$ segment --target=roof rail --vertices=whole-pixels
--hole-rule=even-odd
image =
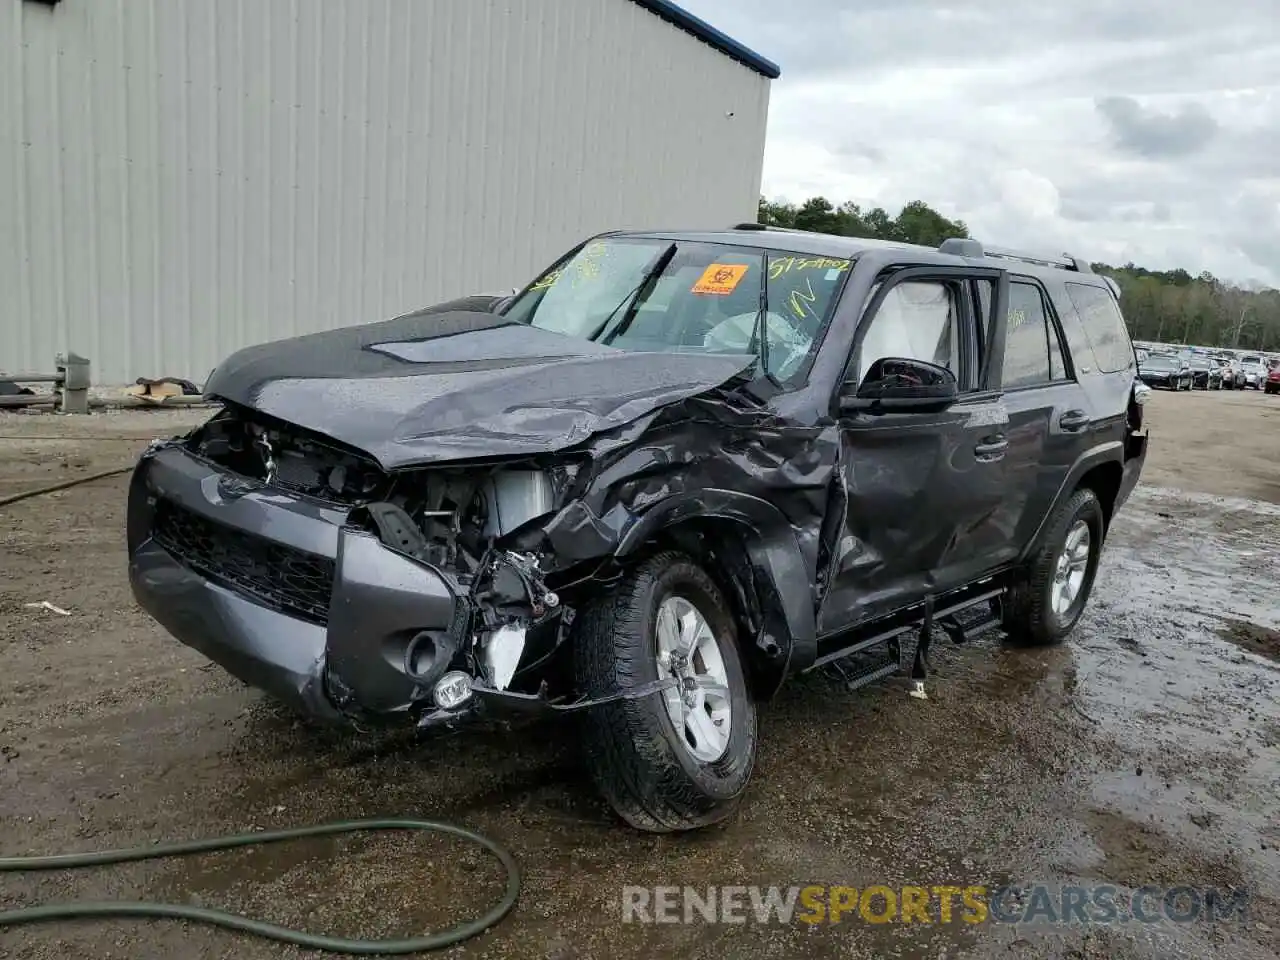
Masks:
[[[1064,254],[1057,257],[1035,255],[1011,249],[996,247],[987,247],[986,256],[1067,270],[1076,270],[1076,259]]]
[[[734,225],[731,229],[749,231],[770,231],[792,233],[811,233],[809,231],[755,222],[743,222]]]
[[[943,253],[972,258],[988,257],[1015,261],[1084,273],[1093,273],[1090,264],[1085,260],[1066,254],[1056,257],[1038,256],[1006,248],[986,246],[979,241],[967,238],[948,238],[939,245],[938,250]]]

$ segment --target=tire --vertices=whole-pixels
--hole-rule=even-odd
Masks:
[[[1096,495],[1089,488],[1080,488],[1059,507],[1051,519],[1044,544],[1028,565],[1026,580],[1012,588],[1005,599],[1003,625],[1011,643],[1018,646],[1050,646],[1063,642],[1074,628],[1087,605],[1095,577],[1105,534],[1104,514]],[[1059,559],[1079,523],[1088,530],[1089,540],[1081,578],[1071,601],[1065,608],[1055,611],[1053,600],[1060,582],[1057,576]]]
[[[665,693],[608,703],[583,712],[583,741],[586,765],[597,788],[622,819],[637,829],[660,833],[694,829],[719,822],[733,814],[750,779],[756,755],[756,714],[739,652],[734,619],[713,579],[685,554],[666,551],[642,563],[608,593],[581,609],[574,627],[574,668],[578,689],[593,697],[622,691],[660,679],[658,622],[664,603],[688,603],[704,618],[720,656],[721,673],[726,679],[728,711],[728,738],[720,756],[698,756],[687,726],[677,728]],[[717,737],[724,727],[713,723]]]

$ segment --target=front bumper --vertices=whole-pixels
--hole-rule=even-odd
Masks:
[[[425,632],[458,650],[469,625],[469,607],[460,584],[443,572],[387,548],[375,536],[347,526],[345,510],[288,496],[220,469],[173,443],[148,450],[134,471],[128,505],[129,575],[133,593],[142,607],[178,640],[200,652],[235,676],[316,719],[401,716],[431,696],[431,683],[410,674],[407,653],[414,638]]]

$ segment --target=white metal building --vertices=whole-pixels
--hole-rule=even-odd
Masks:
[[[0,0],[0,370],[52,369],[54,354],[69,348],[92,359],[94,382],[124,384],[140,376],[183,376],[200,382],[223,356],[241,345],[396,315],[446,298],[518,286],[584,235],[603,229],[666,226],[717,227],[756,217],[772,64],[663,0]]]

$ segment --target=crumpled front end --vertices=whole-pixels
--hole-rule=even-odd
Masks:
[[[367,453],[327,437],[234,404],[187,437],[152,445],[135,470],[129,502],[129,572],[137,601],[169,632],[244,681],[317,718],[371,720],[413,717],[422,726],[449,725],[472,714],[586,709],[602,701],[600,692],[574,689],[569,653],[576,609],[608,588],[633,553],[674,525],[706,531],[705,523],[723,523],[702,546],[736,597],[744,635],[754,638],[768,689],[787,671],[813,660],[814,629],[811,587],[817,577],[819,532],[837,451],[828,425],[789,425],[743,394],[728,391],[668,405],[571,448],[530,455],[385,469]],[[619,696],[640,697],[657,692],[639,687]]]
[[[391,550],[369,533],[349,525],[343,507],[284,495],[198,458],[178,443],[150,450],[136,468],[131,487],[128,517],[131,585],[140,604],[175,637],[215,661],[236,677],[315,717],[334,719],[352,711],[358,693],[361,714],[407,711],[422,694],[421,682],[410,676],[409,648],[425,634],[443,643],[458,642],[465,611],[458,584],[446,574]]]
[[[393,478],[361,455],[226,413],[185,439],[155,444],[141,459],[132,478],[128,507],[129,572],[135,598],[169,632],[242,680],[319,719],[382,719],[434,708],[435,689],[452,669],[466,677],[446,687],[455,701],[487,686],[500,693],[510,686],[530,632],[555,633],[557,597],[545,587],[534,559],[492,547],[521,511],[547,512],[552,492],[540,473],[488,470]],[[490,508],[483,518],[462,512],[477,502]]]

